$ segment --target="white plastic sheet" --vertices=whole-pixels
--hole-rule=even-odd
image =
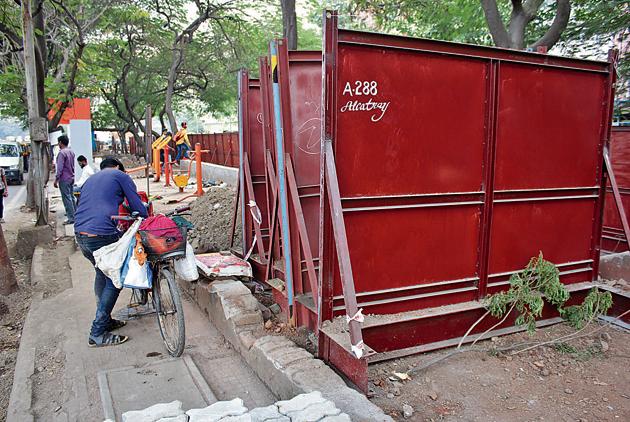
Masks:
[[[199,277],[194,250],[191,245],[187,242],[186,249],[186,253],[185,257],[180,259],[176,259],[174,263],[174,269],[177,276],[181,279],[189,282],[196,281]]]
[[[119,289],[122,289],[121,274],[121,270],[126,259],[130,245],[141,223],[141,219],[137,219],[133,224],[117,242],[105,246],[97,250],[93,253],[95,261],[96,267],[102,271],[107,277],[111,279],[115,287]]]

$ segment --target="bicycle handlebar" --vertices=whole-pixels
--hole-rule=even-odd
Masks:
[[[116,216],[111,216],[111,219],[117,221],[135,221],[136,219],[136,217],[129,216],[127,215],[114,215]]]
[[[135,221],[138,217],[137,213],[134,212],[132,215],[117,215],[111,216],[111,219],[117,221]],[[166,216],[171,216],[182,213],[186,211],[190,210],[190,206],[188,205],[176,209],[174,210],[164,214]]]
[[[190,206],[188,205],[181,207],[167,213],[165,213],[165,216],[169,216],[169,217],[174,215],[179,214],[183,212],[188,211],[190,210]]]

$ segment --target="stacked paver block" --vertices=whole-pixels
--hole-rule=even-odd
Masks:
[[[179,401],[157,404],[146,409],[137,411],[130,411],[123,414],[123,422],[274,422],[347,422],[351,421],[350,417],[336,408],[334,403],[326,399],[318,391],[313,393],[299,395],[290,400],[278,402],[270,406],[254,409],[250,411],[243,405],[243,401],[238,398],[228,401],[217,402],[205,408],[199,409],[192,409],[184,413],[181,407],[183,403]]]

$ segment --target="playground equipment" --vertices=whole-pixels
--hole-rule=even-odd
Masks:
[[[162,148],[164,152],[164,163],[165,187],[171,187],[171,180],[179,190],[180,194],[184,192],[184,188],[187,186],[191,176],[194,160],[195,166],[195,175],[197,188],[195,192],[177,200],[180,202],[191,197],[198,197],[204,195],[203,186],[203,175],[202,154],[208,152],[208,150],[202,150],[200,144],[196,142],[194,150],[187,153],[189,160],[182,161],[182,167],[184,162],[188,162],[188,170],[182,170],[180,166],[180,172],[176,173],[173,168],[174,161],[170,161],[170,149],[168,145],[163,145]],[[159,168],[153,169],[159,174]],[[154,150],[154,164],[156,152]],[[158,157],[158,166],[159,164],[159,155]]]
[[[159,182],[162,170],[162,166],[160,156],[160,152],[164,152],[164,157],[167,157],[167,152],[168,144],[171,140],[173,136],[167,135],[162,135],[155,140],[152,144],[152,158],[154,177],[154,182]]]

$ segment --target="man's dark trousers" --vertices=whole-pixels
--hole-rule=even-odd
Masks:
[[[97,306],[96,315],[91,328],[90,337],[97,338],[101,336],[107,331],[111,321],[111,313],[114,307],[120,292],[113,284],[113,282],[99,269],[95,267],[96,274],[94,285],[94,291],[96,296]],[[84,256],[95,266],[95,261],[93,252],[105,246],[116,242],[121,237],[117,234],[102,236],[90,236],[77,233],[76,238],[77,242]]]
[[[59,187],[62,198],[63,203],[68,221],[74,223],[75,205],[73,194],[73,181],[59,181]]]

